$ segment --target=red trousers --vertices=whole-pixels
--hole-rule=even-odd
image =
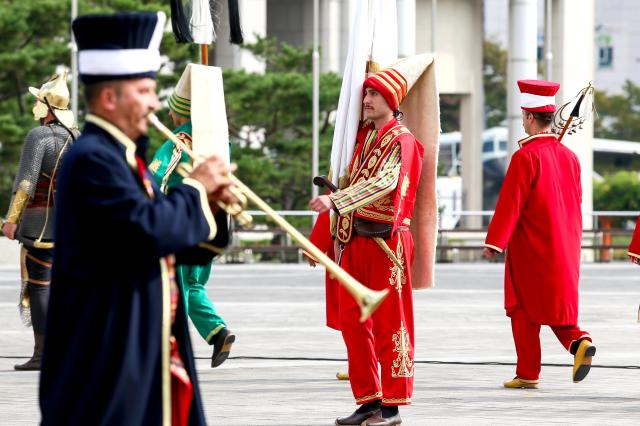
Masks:
[[[410,263],[413,256],[413,240],[409,231],[401,231],[385,242],[402,263],[402,268],[395,264],[376,242],[371,238],[356,236],[346,244],[342,255],[341,266],[356,279],[373,290],[390,289],[389,294],[372,316],[363,323],[359,321],[360,309],[353,297],[342,287],[340,297],[340,320],[342,334],[347,348],[350,383],[357,405],[381,399],[384,405],[410,405],[413,388],[414,358],[414,331],[412,293],[410,275]]]
[[[517,364],[516,373],[517,377],[528,380],[538,380],[541,367],[541,352],[539,336],[541,325],[529,321],[522,309],[518,309],[511,314],[512,331],[517,355]],[[591,340],[589,333],[580,329],[578,325],[565,325],[561,326],[550,326],[550,327],[562,345],[569,351],[572,343],[578,340],[583,339]]]

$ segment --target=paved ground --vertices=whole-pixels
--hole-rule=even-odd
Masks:
[[[640,408],[640,326],[637,322],[637,312],[640,301],[640,269],[628,264],[584,265],[582,273],[581,326],[592,333],[598,348],[597,365],[583,383],[573,384],[570,379],[572,359],[557,342],[548,328],[542,331],[543,362],[547,364],[543,368],[541,389],[528,391],[503,389],[500,382],[513,376],[515,358],[509,323],[502,310],[502,266],[487,264],[461,264],[437,266],[438,288],[415,293],[417,342],[414,405],[400,410],[406,425],[538,423],[543,424],[637,424]],[[213,281],[209,285],[210,294],[238,337],[231,359],[215,371],[208,367],[209,347],[194,333],[200,379],[209,423],[219,425],[331,425],[334,417],[352,412],[353,404],[348,383],[335,380],[335,372],[345,369],[345,352],[340,335],[324,327],[323,272],[300,265],[287,266],[257,265],[241,266],[223,265],[215,268]],[[14,373],[12,366],[30,354],[31,331],[20,324],[16,309],[18,278],[17,265],[0,267],[0,389],[0,423],[8,425],[35,424],[39,418],[37,407],[37,373]]]

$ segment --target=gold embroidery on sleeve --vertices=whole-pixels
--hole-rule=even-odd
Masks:
[[[405,175],[402,181],[401,188],[401,197],[405,197],[407,193],[408,188],[410,184],[410,180],[407,172]]]

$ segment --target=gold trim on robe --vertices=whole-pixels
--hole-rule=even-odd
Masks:
[[[374,394],[359,398],[357,398],[355,399],[356,403],[363,402],[372,401],[370,400],[378,399],[382,397],[382,392],[379,391]]]
[[[190,178],[184,178],[182,183],[190,186],[198,190],[200,197],[200,202],[202,211],[209,226],[210,230],[208,240],[212,240],[217,233],[217,226],[212,212],[209,204],[208,199],[205,188],[202,183],[194,179]]]
[[[521,148],[527,143],[537,138],[544,137],[553,137],[557,139],[557,135],[553,133],[548,133],[544,132],[546,133],[542,133],[531,135],[520,140],[518,142],[519,147]]]
[[[496,246],[489,244],[485,243],[484,246],[488,248],[490,248],[498,252],[498,253],[502,253],[503,251],[504,250]]]
[[[161,338],[161,358],[162,406],[162,426],[171,426],[171,420],[172,416],[171,409],[171,393],[170,360],[171,310],[171,288],[169,266],[172,256],[168,256],[160,259],[160,264],[162,287],[162,315]]]

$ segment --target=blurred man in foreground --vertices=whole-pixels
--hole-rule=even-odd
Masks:
[[[43,425],[125,424],[130,425],[204,425],[205,421],[183,303],[175,278],[175,263],[185,261],[204,264],[215,254],[198,245],[215,237],[216,229],[210,202],[220,199],[229,202],[236,200],[229,192],[228,167],[217,157],[206,159],[180,184],[175,186],[166,196],[159,191],[145,165],[148,126],[146,116],[159,106],[156,94],[155,74],[160,65],[159,49],[166,17],[161,13],[124,13],[126,14],[84,16],[74,20],[73,29],[79,47],[79,68],[89,109],[83,134],[69,152],[60,172],[55,229],[57,238],[51,289],[50,305],[40,386],[40,403]]]

